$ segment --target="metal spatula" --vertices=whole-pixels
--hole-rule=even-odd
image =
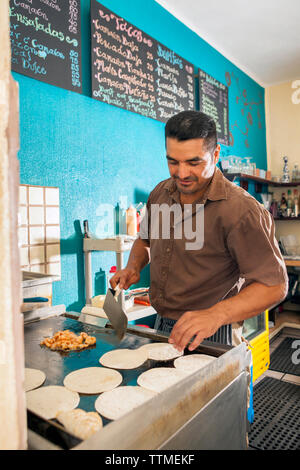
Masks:
[[[123,310],[121,305],[118,300],[118,296],[120,292],[120,290],[117,285],[116,290],[109,288],[106,295],[103,307],[103,309],[106,314],[116,333],[117,338],[121,341],[124,336],[127,327],[128,321],[127,317]]]

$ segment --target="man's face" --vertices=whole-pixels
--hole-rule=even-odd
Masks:
[[[220,147],[218,144],[212,155],[206,148],[204,139],[200,138],[183,141],[179,141],[175,138],[166,138],[166,151],[169,170],[171,177],[175,180],[178,190],[185,195],[201,192],[213,175],[220,151]]]

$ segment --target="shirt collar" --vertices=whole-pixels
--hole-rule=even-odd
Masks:
[[[207,200],[216,201],[220,200],[227,199],[227,193],[225,185],[225,178],[220,170],[216,166],[213,176],[205,193],[203,199]],[[165,189],[168,190],[173,199],[178,202],[180,201],[179,194],[175,181],[171,178],[166,182]]]

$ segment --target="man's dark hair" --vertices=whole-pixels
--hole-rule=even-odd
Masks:
[[[211,117],[204,113],[197,111],[183,111],[170,118],[167,122],[165,128],[165,138],[174,138],[180,141],[199,138],[203,138],[204,139],[207,151],[213,152],[217,144],[217,135],[215,122]]]

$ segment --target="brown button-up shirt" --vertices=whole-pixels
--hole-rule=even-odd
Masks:
[[[141,226],[140,237],[148,241],[150,248],[150,275],[151,279],[150,292],[151,304],[161,316],[177,320],[185,311],[209,308],[220,301],[236,294],[249,283],[257,281],[269,286],[287,282],[286,268],[275,237],[273,219],[269,212],[253,197],[240,187],[226,179],[217,167],[212,179],[202,199],[194,202],[191,207],[193,230],[203,231],[203,246],[199,246],[194,249],[187,249],[187,244],[193,240],[185,238],[185,231],[180,239],[176,234],[176,224],[184,225],[184,220],[191,215],[184,212],[180,222],[177,216],[171,217],[170,236],[159,236],[151,231],[151,218],[156,217],[153,204],[166,205],[180,204],[180,194],[172,178],[163,181],[156,186],[150,195],[147,204],[147,216]],[[204,205],[204,218],[196,220],[200,204]],[[144,225],[148,222],[148,232]],[[159,225],[161,231],[162,216]]]

